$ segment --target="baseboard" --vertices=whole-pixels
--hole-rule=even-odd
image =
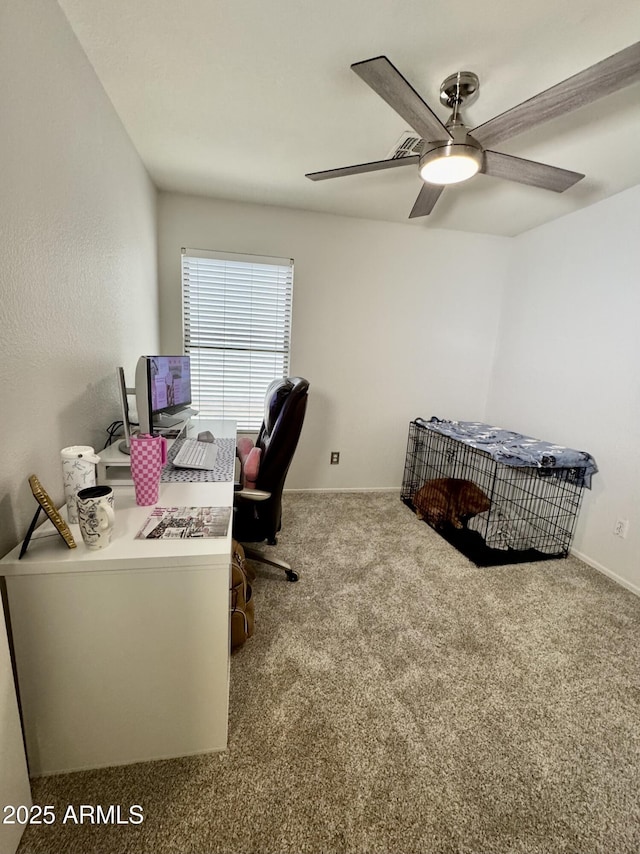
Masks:
[[[640,597],[640,587],[615,573],[591,558],[575,549],[571,549],[570,553],[577,558],[591,567],[610,578],[636,595]]]
[[[378,487],[364,488],[348,487],[344,488],[330,487],[325,488],[306,488],[302,489],[293,488],[284,490],[285,493],[372,493],[376,492],[397,493],[399,496],[401,491],[399,487]]]

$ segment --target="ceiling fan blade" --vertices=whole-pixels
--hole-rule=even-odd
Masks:
[[[563,192],[585,177],[583,174],[529,160],[485,149],[484,156],[484,165],[482,172],[487,175],[558,192]]]
[[[408,165],[416,165],[420,158],[416,155],[359,164],[345,167],[306,174],[305,177],[315,181],[323,180],[332,178],[377,171]]]
[[[429,215],[433,209],[445,186],[440,186],[424,183],[422,188],[410,213],[409,218],[415,218]]]
[[[352,64],[351,68],[381,97],[426,141],[445,140],[451,138],[451,134],[440,120],[386,56],[381,56]]]
[[[474,129],[470,133],[483,146],[492,145],[512,137],[544,122],[583,106],[625,87],[640,79],[640,41],[582,71],[560,83],[540,93]]]

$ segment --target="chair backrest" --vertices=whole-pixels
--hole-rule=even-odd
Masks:
[[[264,419],[256,443],[262,450],[256,488],[270,492],[271,496],[267,501],[255,503],[255,511],[265,538],[273,541],[280,528],[281,516],[281,498],[286,477],[296,449],[301,432],[307,405],[309,384],[306,379],[299,377],[292,377],[273,381],[268,388],[265,397],[265,408]]]

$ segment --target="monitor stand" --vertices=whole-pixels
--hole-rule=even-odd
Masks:
[[[186,408],[184,409],[172,414],[162,413],[156,413],[153,417],[153,426],[161,429],[174,427],[181,424],[198,414],[198,411],[190,408]]]

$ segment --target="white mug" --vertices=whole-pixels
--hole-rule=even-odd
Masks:
[[[109,545],[115,521],[115,516],[113,507],[114,499],[113,489],[108,486],[94,486],[78,491],[76,498],[79,524],[82,537],[88,549],[95,550],[103,548]]]
[[[60,450],[68,521],[72,523],[78,523],[78,516],[76,504],[76,495],[78,491],[96,485],[96,474],[95,465],[99,462],[99,458],[95,453],[94,448],[90,446],[70,446]]]

